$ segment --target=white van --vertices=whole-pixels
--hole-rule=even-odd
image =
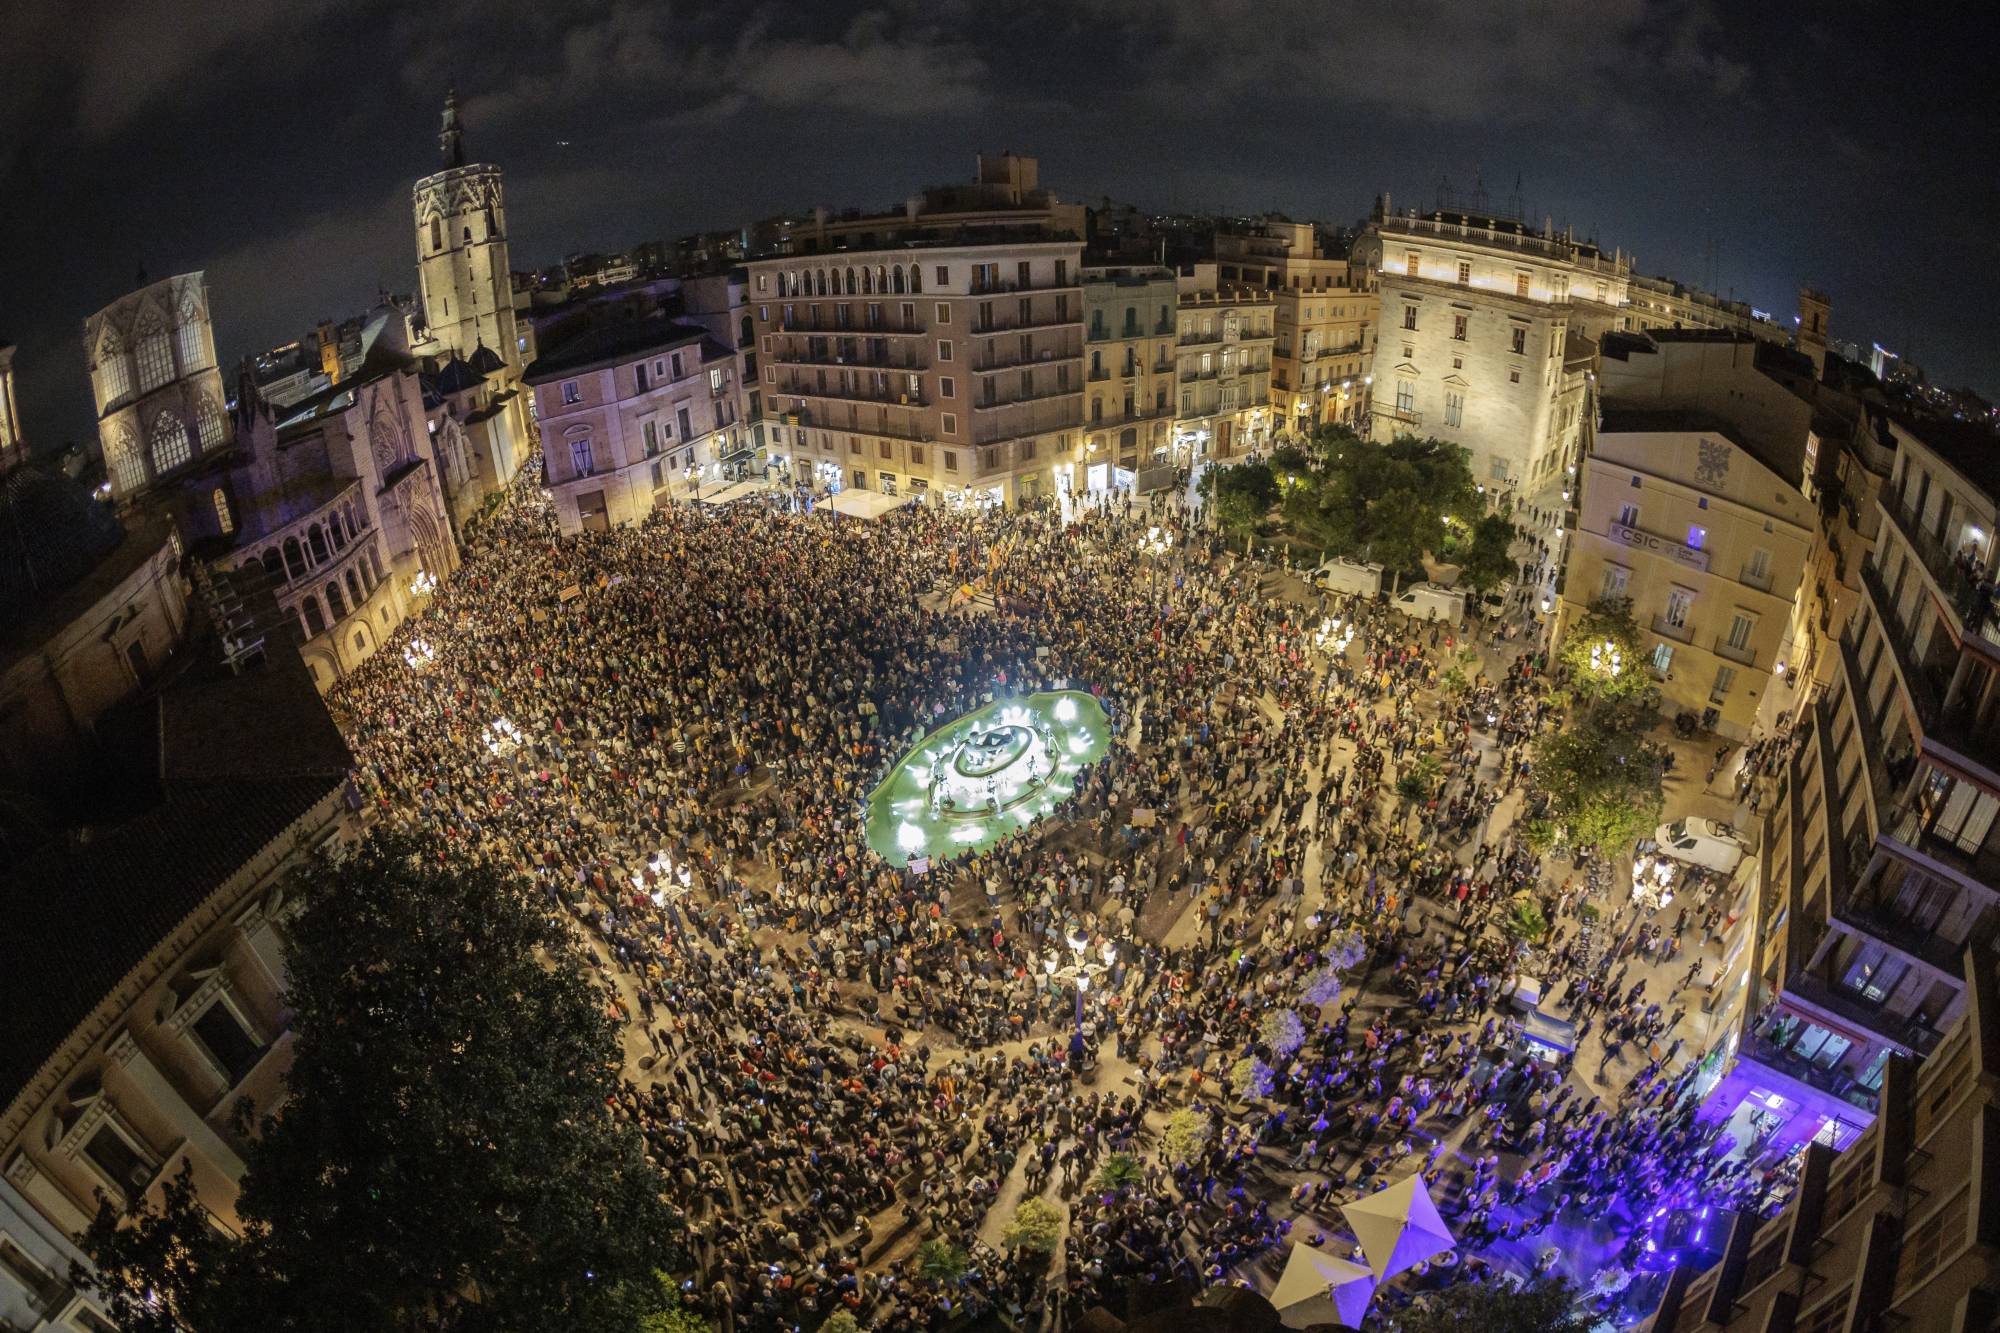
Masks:
[[[1333,592],[1355,594],[1371,598],[1379,595],[1382,589],[1383,565],[1363,562],[1343,557],[1333,557],[1324,562],[1313,572],[1312,581],[1321,587]]]
[[[1394,607],[1413,620],[1458,623],[1464,618],[1465,600],[1462,592],[1433,583],[1418,583],[1400,594],[1393,603]]]
[[[1748,850],[1747,845],[1729,824],[1698,817],[1686,817],[1659,826],[1654,834],[1661,853],[1672,859],[1708,868],[1726,874],[1734,870]]]

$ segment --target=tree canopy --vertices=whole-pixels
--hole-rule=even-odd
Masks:
[[[1563,1280],[1544,1280],[1516,1288],[1496,1283],[1458,1283],[1425,1298],[1425,1304],[1397,1312],[1386,1324],[1397,1333],[1587,1333],[1596,1324],[1593,1318],[1575,1311],[1578,1295],[1573,1285]]]
[[[283,1104],[254,1127],[238,1206],[241,1234],[229,1238],[210,1225],[185,1178],[168,1184],[163,1208],[101,1209],[83,1241],[99,1272],[90,1278],[124,1330],[424,1330],[428,1333],[480,1333],[484,1330],[637,1329],[663,1306],[659,1271],[680,1265],[682,1225],[636,1131],[610,1117],[622,1060],[616,1025],[572,935],[515,879],[380,837],[303,873],[303,908],[287,928],[288,1006],[293,1015],[294,1048]]]
[[[1589,605],[1567,628],[1558,651],[1558,662],[1568,670],[1569,688],[1578,699],[1589,701],[1604,699],[1650,702],[1658,692],[1646,658],[1646,636],[1640,631],[1632,615],[1630,598],[1600,598]]]
[[[1531,774],[1534,785],[1549,801],[1548,815],[1570,845],[1607,853],[1627,847],[1656,828],[1663,805],[1663,784],[1668,757],[1666,749],[1646,737],[1656,717],[1648,704],[1627,700],[1602,700],[1581,706],[1567,726],[1541,736],[1535,743]]]
[[[1447,516],[1469,525],[1480,519],[1485,504],[1472,478],[1465,449],[1447,442],[1405,435],[1381,445],[1367,443],[1341,428],[1324,428],[1311,438],[1306,451],[1316,464],[1306,483],[1289,490],[1284,514],[1295,530],[1331,553],[1375,560],[1398,572],[1414,567],[1426,552],[1438,550],[1445,541]]]
[[[1515,572],[1516,566],[1511,550],[1516,534],[1515,524],[1500,514],[1489,514],[1477,519],[1457,553],[1461,580],[1482,594],[1500,586]]]
[[[1229,534],[1247,536],[1278,502],[1281,489],[1271,464],[1259,461],[1211,467],[1204,471],[1199,484],[1202,492],[1214,506],[1216,522]]]

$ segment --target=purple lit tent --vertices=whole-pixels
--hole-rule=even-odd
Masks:
[[[1456,1242],[1431,1201],[1420,1176],[1414,1175],[1378,1192],[1342,1206],[1342,1212],[1380,1281],[1388,1278],[1453,1247]]]
[[[1270,1298],[1287,1328],[1301,1328],[1334,1321],[1359,1329],[1377,1283],[1369,1268],[1303,1244],[1293,1246],[1284,1270]]]

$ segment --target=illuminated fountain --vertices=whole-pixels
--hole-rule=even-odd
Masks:
[[[875,850],[897,865],[928,856],[985,846],[1049,813],[1071,792],[1078,769],[1104,756],[1110,731],[1100,704],[1089,694],[1067,691],[1001,701],[960,718],[925,737],[894,769],[870,798],[868,839]]]

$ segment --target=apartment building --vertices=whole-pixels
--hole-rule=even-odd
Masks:
[[[1641,1327],[1647,1333],[1863,1333],[1902,1328],[1925,1333],[1979,1333],[2000,1324],[2000,1121],[2000,1015],[1993,960],[1970,949],[1958,961],[1971,994],[1962,1016],[1920,1069],[1901,1056],[1887,1060],[1879,1082],[1880,1115],[1840,1151],[1823,1139],[1797,1149],[1797,1180],[1788,1206],[1775,1217],[1732,1215],[1720,1262],[1702,1272],[1683,1267],[1672,1273],[1657,1310]]]
[[[1496,498],[1539,503],[1560,490],[1588,410],[1589,383],[1599,335],[1614,326],[1627,297],[1630,262],[1546,225],[1538,232],[1517,219],[1448,211],[1394,213],[1385,195],[1377,209],[1364,251],[1379,256],[1379,306],[1370,405],[1373,438],[1384,440],[1409,432],[1450,440],[1469,449],[1474,475]]]
[[[1275,324],[1271,384],[1275,416],[1282,428],[1302,433],[1318,422],[1337,422],[1359,428],[1367,422],[1377,298],[1369,268],[1324,253],[1312,225],[1267,218],[1247,232],[1221,232],[1214,238],[1219,280],[1266,288],[1275,294]]]
[[[733,480],[725,461],[740,454],[747,428],[737,413],[736,353],[698,326],[658,314],[594,326],[545,352],[523,375],[533,392],[542,435],[545,483],[552,494],[558,523],[565,534],[639,523],[659,504],[718,492]]]
[[[977,154],[973,181],[933,187],[906,198],[898,209],[879,211],[817,207],[808,216],[768,219],[745,228],[746,246],[751,254],[796,256],[865,251],[913,243],[940,242],[976,235],[1025,240],[1047,239],[1084,240],[1088,213],[1083,204],[1064,201],[1040,184],[1038,158],[1004,151],[997,155]]]
[[[1745,1097],[1763,1096],[1765,1137],[1775,1150],[1820,1135],[1841,1148],[1875,1115],[1884,1069],[1895,1056],[1929,1057],[1970,1003],[1966,948],[1985,949],[2000,926],[2000,835],[1992,826],[2000,804],[2000,628],[1991,624],[1985,593],[1993,581],[2000,481],[1989,437],[1954,423],[1892,422],[1896,472],[1875,502],[1879,521],[1874,546],[1859,563],[1863,595],[1834,641],[1835,676],[1806,711],[1764,831],[1752,1026],[1741,1038],[1737,1066],[1710,1097],[1704,1115],[1737,1117]]]
[[[999,239],[989,243],[922,244],[751,262],[746,268],[761,381],[757,384],[771,452],[790,457],[796,481],[823,493],[850,487],[957,502],[1009,505],[1081,489],[1076,457],[1084,408],[1084,314],[1080,241]]]
[[[1571,539],[1558,622],[1559,634],[1597,599],[1629,597],[1638,626],[1651,636],[1649,663],[1660,684],[1664,712],[1697,714],[1707,727],[1731,738],[1747,738],[1761,715],[1773,717],[1773,691],[1789,691],[1785,677],[1800,650],[1796,595],[1816,540],[1816,519],[1795,481],[1778,474],[1725,422],[1690,412],[1607,410],[1583,467],[1580,511]]]
[[[1176,409],[1178,285],[1173,271],[1158,267],[1085,269],[1081,294],[1085,318],[1085,414],[1080,483],[1088,491],[1135,487],[1144,492],[1172,482],[1172,425]]]
[[[1648,277],[1633,273],[1629,279],[1627,303],[1615,326],[1626,333],[1653,330],[1717,330],[1747,335],[1761,341],[1785,344],[1790,341],[1791,331],[1774,320],[1769,313],[1756,310],[1750,305],[1693,288],[1669,277]]]
[[[1272,352],[1275,342],[1276,294],[1267,288],[1220,283],[1214,264],[1195,264],[1179,274],[1177,365],[1179,402],[1173,437],[1176,458],[1195,463],[1203,459],[1232,460],[1268,442],[1275,432],[1276,420],[1271,397]]]

